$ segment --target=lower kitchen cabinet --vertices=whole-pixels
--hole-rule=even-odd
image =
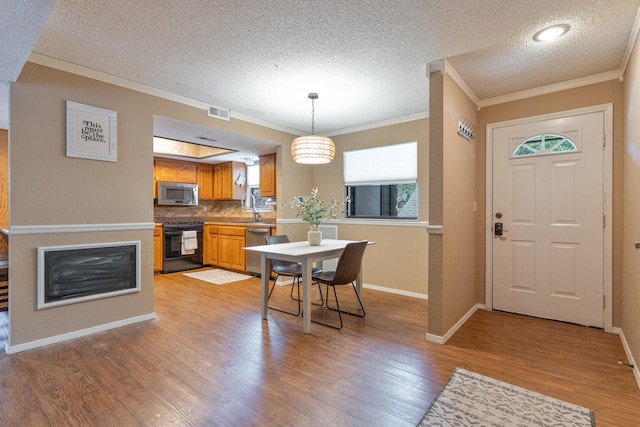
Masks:
[[[204,225],[203,248],[203,259],[204,264],[218,265],[218,227],[211,225]]]
[[[162,271],[163,266],[163,237],[162,239],[163,230],[161,225],[159,225],[154,227],[154,236],[153,240],[154,244],[154,272]]]
[[[246,264],[246,258],[245,251],[241,249],[246,246],[246,228],[241,226],[218,226],[218,260],[217,265],[224,268],[228,268],[238,270],[245,270]]]

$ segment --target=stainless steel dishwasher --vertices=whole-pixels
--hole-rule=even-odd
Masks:
[[[262,227],[253,226],[247,227],[246,240],[246,247],[253,246],[265,245],[266,243],[265,237],[270,234],[270,227]],[[246,270],[259,276],[261,271],[261,257],[260,253],[248,252],[246,254]]]

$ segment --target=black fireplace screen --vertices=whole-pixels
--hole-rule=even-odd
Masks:
[[[39,300],[38,308],[44,308],[69,303],[139,291],[138,261],[139,257],[139,242],[124,242],[118,244],[85,245],[62,247],[39,248]]]

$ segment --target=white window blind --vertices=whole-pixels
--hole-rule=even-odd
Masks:
[[[253,165],[251,166],[247,166],[247,186],[259,186],[259,166],[257,165]]]
[[[345,185],[349,186],[358,185],[370,185],[416,183],[417,179],[417,141],[350,151],[344,151],[343,156],[343,169]]]

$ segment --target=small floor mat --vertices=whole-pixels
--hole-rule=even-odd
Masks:
[[[220,285],[239,281],[246,280],[252,278],[252,276],[242,274],[220,269],[215,269],[209,270],[195,272],[185,273],[183,275],[200,280],[217,285]]]

